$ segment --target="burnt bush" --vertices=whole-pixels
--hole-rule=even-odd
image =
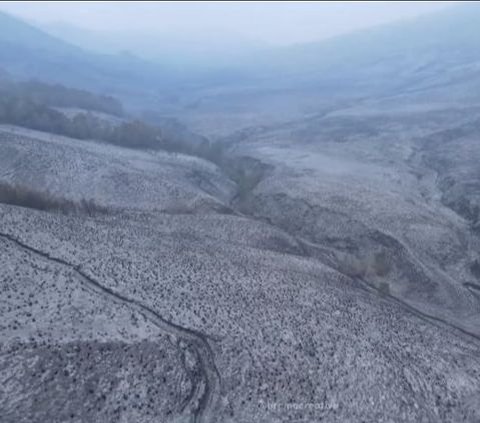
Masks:
[[[104,214],[108,212],[107,208],[99,205],[92,199],[88,200],[84,199],[78,202],[58,197],[47,191],[38,191],[24,185],[18,184],[12,184],[0,183],[0,203],[8,204],[23,207],[39,210],[53,212],[59,212],[65,214],[83,214],[91,216],[99,214]]]

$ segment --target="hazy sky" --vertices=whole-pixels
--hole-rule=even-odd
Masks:
[[[131,2],[7,2],[1,1],[0,9],[35,22],[43,23],[64,22],[83,28],[99,30],[119,30],[152,31],[176,35],[201,33],[224,32],[272,44],[286,44],[311,41],[354,30],[395,20],[409,18],[450,6],[453,2],[279,2]]]

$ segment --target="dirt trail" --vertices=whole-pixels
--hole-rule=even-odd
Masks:
[[[191,398],[192,410],[192,422],[197,423],[214,421],[214,408],[219,395],[221,378],[215,363],[215,356],[206,335],[196,330],[187,328],[166,320],[152,309],[137,300],[129,298],[103,285],[86,274],[81,270],[81,266],[72,264],[60,258],[54,257],[47,253],[26,244],[8,234],[0,233],[0,237],[14,243],[19,247],[44,259],[53,262],[73,272],[84,287],[98,295],[103,296],[117,304],[126,306],[139,313],[165,333],[180,338],[193,352],[194,356],[198,359],[200,372],[197,384],[193,390],[196,394]]]

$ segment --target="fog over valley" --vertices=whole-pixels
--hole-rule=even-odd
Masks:
[[[480,423],[480,51],[480,3],[447,2],[1,2],[0,7],[0,269],[0,422],[423,422]]]

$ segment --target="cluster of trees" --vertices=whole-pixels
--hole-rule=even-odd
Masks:
[[[107,120],[100,118],[89,112],[79,113],[71,117],[38,101],[32,100],[30,96],[25,96],[20,93],[8,94],[0,92],[0,123],[6,123],[66,136],[82,140],[93,139],[129,148],[159,150],[187,154],[203,158],[217,164],[238,186],[237,200],[242,202],[261,180],[266,172],[265,165],[253,159],[243,158],[230,158],[225,153],[225,144],[221,142],[210,142],[207,138],[191,140],[187,137],[168,135],[164,135],[160,127],[137,120],[127,121],[113,124]]]
[[[71,118],[50,106],[41,95],[37,95],[41,90],[28,91],[29,84],[40,87],[52,87],[42,83],[31,82],[15,85],[18,89],[13,89],[14,85],[10,85],[5,91],[0,84],[0,123],[6,123],[80,139],[94,139],[121,146],[132,148],[163,150],[193,155],[204,158],[220,165],[224,159],[224,152],[222,143],[212,143],[205,138],[192,140],[187,137],[179,136],[165,135],[160,127],[138,120],[132,120],[113,124],[107,120],[96,116],[90,112],[78,113]],[[58,93],[76,91],[62,87]],[[86,93],[85,99],[89,96],[96,97],[92,94]],[[101,107],[93,107],[93,111]]]
[[[108,209],[98,205],[95,201],[83,199],[78,202],[57,197],[47,191],[38,191],[24,185],[18,184],[9,184],[2,182],[0,185],[0,203],[8,204],[35,209],[45,211],[50,211],[59,212],[65,214],[86,214],[90,216],[107,213]]]
[[[177,128],[168,128],[164,131],[160,127],[142,120],[132,120],[113,123],[107,119],[96,116],[93,112],[99,111],[118,116],[124,115],[121,103],[112,98],[100,96],[85,91],[68,88],[58,85],[50,85],[36,81],[16,82],[0,77],[0,123],[6,123],[80,139],[93,139],[130,148],[162,150],[187,154],[197,156],[216,163],[226,170],[232,178],[240,177],[243,181],[250,178],[239,174],[237,167],[232,167],[230,162],[226,161],[223,143],[211,143],[208,139],[190,134]],[[78,113],[71,117],[54,108],[60,106],[81,108],[88,111]]]
[[[193,145],[179,140],[171,141],[162,136],[161,129],[138,120],[128,121],[117,124],[112,124],[105,120],[97,117],[89,112],[76,114],[72,119],[64,114],[44,104],[32,100],[24,95],[0,94],[0,123],[6,123],[80,139],[94,139],[130,148],[159,149],[190,154],[200,154],[206,157],[209,153],[209,143],[205,144]]]
[[[44,105],[35,103],[26,97],[10,94],[0,93],[0,123],[7,123],[60,134],[65,134],[68,132],[69,120],[61,113]]]
[[[3,94],[20,96],[33,102],[42,104],[53,107],[72,107],[101,112],[120,117],[124,116],[124,111],[121,102],[112,97],[94,94],[90,92],[82,90],[70,88],[57,84],[53,85],[40,82],[35,80],[23,82],[14,82],[9,79],[0,77],[0,92]]]

